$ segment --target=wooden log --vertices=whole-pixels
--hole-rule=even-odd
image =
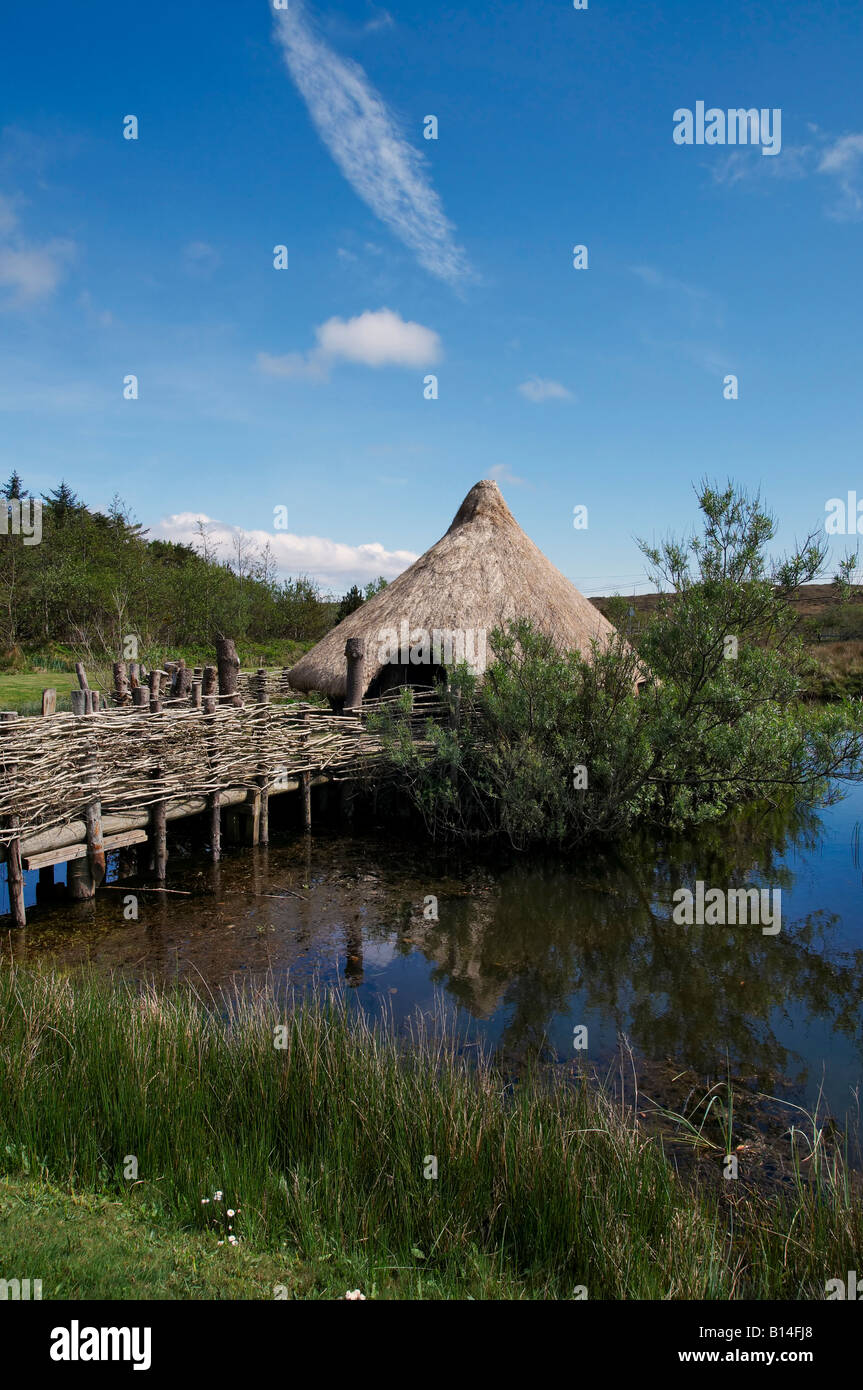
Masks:
[[[150,819],[153,850],[153,867],[158,881],[163,881],[166,875],[167,851],[166,825],[167,821],[167,803],[163,798],[152,805],[150,813]],[[153,670],[151,674],[150,693],[150,712],[154,715],[162,715],[162,702],[160,696],[160,683],[163,672]],[[161,778],[162,769],[156,765],[153,771],[153,779],[158,782]]]
[[[24,893],[24,884],[21,854],[21,842],[19,837],[13,835],[7,849],[6,855],[8,892],[13,926],[17,928],[26,928],[26,915]],[[17,720],[17,714],[12,711],[1,711],[0,716],[0,724],[9,725]],[[6,769],[6,777],[9,783],[14,783],[17,773],[17,764],[11,764]],[[10,818],[9,827],[14,832],[18,827],[18,818],[14,816]]]
[[[77,902],[91,900],[96,894],[85,846],[85,854],[70,862],[67,874],[67,889],[72,900]]]
[[[46,851],[78,846],[82,855],[86,855],[86,825],[79,819],[21,839],[21,854],[28,862],[24,867],[35,867],[29,861]],[[150,822],[149,809],[103,814],[103,829],[106,839],[106,849],[112,848],[107,840],[117,834],[140,829],[144,831],[144,840]],[[167,803],[167,818],[169,822],[200,815],[208,809],[210,799],[200,796]],[[247,800],[247,788],[234,787],[222,790],[220,794],[222,808],[241,804]],[[295,778],[282,778],[270,788],[270,796],[302,790],[302,775]],[[310,787],[319,786],[328,787],[330,780],[327,773],[310,774]],[[4,846],[0,846],[0,862],[6,863],[7,854]],[[55,862],[63,862],[62,856]]]
[[[133,691],[141,684],[141,669],[140,664],[136,661],[130,661],[128,669],[129,679],[129,683]]]
[[[72,713],[77,716],[83,716],[86,712],[86,692],[82,689],[70,691],[70,701]]]
[[[133,705],[137,708],[148,708],[150,699],[149,691],[147,686],[137,685],[132,688],[132,695]]]
[[[162,710],[161,687],[162,676],[167,674],[160,670],[154,670],[149,673],[149,690],[150,694],[149,705],[151,713],[160,713]]]
[[[89,689],[89,685],[85,669],[83,663],[79,662],[75,662],[75,669],[78,679],[80,689],[85,691]]]
[[[192,708],[202,709],[202,681],[199,679],[193,679],[190,694],[190,704]]]
[[[172,682],[172,699],[183,704],[188,703],[189,697],[193,682],[192,673],[184,664],[177,671]]]
[[[56,713],[57,696],[57,692],[55,688],[47,688],[42,691],[42,700],[41,711],[42,717],[50,717]]]
[[[310,831],[312,826],[311,789],[312,780],[310,771],[306,771],[301,774],[301,785],[303,826],[305,831]],[[311,715],[306,711],[303,715],[303,724],[305,725],[307,739],[311,732]]]
[[[345,711],[361,708],[365,689],[364,667],[365,663],[365,639],[360,637],[347,638],[345,646],[346,668],[346,692],[344,706]]]
[[[167,852],[166,826],[167,818],[167,807],[165,801],[159,801],[151,807],[151,829],[153,844],[153,865],[157,880],[164,881],[166,874]]]
[[[184,659],[177,662],[165,663],[170,669],[170,699],[175,700],[180,697],[180,683],[181,673],[186,669]]]
[[[112,668],[114,688],[114,701],[117,706],[124,707],[131,703],[131,698],[129,686],[129,680],[126,663],[122,661],[113,662]]]
[[[261,715],[262,729],[259,740],[261,759],[258,776],[259,795],[258,844],[267,845],[269,841],[268,821],[269,811],[269,779],[267,758],[266,708],[269,703],[266,672],[263,668],[259,668],[255,687],[255,698],[262,711]]]
[[[220,701],[222,704],[238,706],[242,705],[242,699],[238,691],[239,674],[240,664],[234,641],[228,638],[219,638],[216,644]]]
[[[221,804],[220,791],[216,789],[208,795],[207,801],[209,810],[211,854],[214,862],[219,860],[221,851]],[[216,695],[218,675],[217,667],[208,665],[203,668],[202,687],[202,708],[205,716],[215,717],[217,699]],[[211,739],[208,755],[213,772],[217,772],[217,760],[215,739]]]
[[[54,865],[88,856],[88,844],[84,842],[62,848],[46,851],[40,854],[27,854],[22,861],[23,867],[28,870],[39,870],[41,875],[53,869]],[[139,829],[103,837],[103,849],[106,854],[118,849],[146,842],[148,837],[145,829]]]
[[[91,693],[91,713],[98,713],[102,707],[101,702],[101,696],[100,691],[94,689]]]

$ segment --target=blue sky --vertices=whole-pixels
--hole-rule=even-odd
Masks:
[[[264,0],[124,7],[47,2],[6,16],[0,70],[0,474],[17,467],[33,491],[66,479],[91,504],[106,505],[116,490],[153,534],[191,537],[196,515],[207,516],[227,558],[233,527],[271,540],[284,572],[308,571],[336,590],[381,571],[391,576],[441,535],[473,482],[494,475],[527,534],[588,594],[646,588],[634,538],[685,529],[695,517],[692,484],[705,473],[759,487],[778,516],[785,544],[824,521],[826,500],[862,487],[861,247],[863,243],[863,8],[858,3],[733,0],[723,6],[595,0],[579,12],[566,0],[498,0],[493,4],[292,0],[286,15]],[[701,100],[709,106],[782,109],[782,151],[674,144],[672,114]],[[588,246],[589,269],[572,268],[573,245]],[[289,531],[273,531],[275,507],[288,507]],[[273,247],[288,246],[288,270],[273,269]],[[573,507],[588,506],[588,529],[572,528]],[[138,116],[138,140],[122,138],[126,115]],[[138,376],[139,399],[123,399],[126,375]],[[724,399],[723,379],[738,376],[739,399]],[[427,374],[438,376],[438,400],[423,398]],[[427,115],[438,117],[438,140],[422,138]]]

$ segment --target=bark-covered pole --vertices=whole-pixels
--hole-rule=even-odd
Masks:
[[[220,791],[217,787],[208,796],[211,852],[214,862],[220,859],[221,841]],[[204,667],[202,679],[202,707],[204,715],[214,719],[217,705],[217,682],[218,672],[215,666],[209,665]],[[215,736],[209,740],[208,758],[212,775],[218,777],[218,763]]]
[[[242,704],[242,699],[238,691],[239,672],[240,664],[234,641],[228,638],[219,638],[216,644],[220,703],[238,706]]]
[[[26,917],[24,895],[24,880],[21,859],[21,839],[14,836],[7,847],[7,879],[11,914],[14,927],[26,927]],[[7,725],[19,718],[14,711],[1,711],[0,716],[0,724]],[[5,770],[5,775],[10,785],[14,785],[18,770],[16,764],[11,764]],[[12,832],[18,828],[18,817],[12,816],[9,825]]]
[[[255,699],[260,708],[260,727],[259,738],[260,760],[257,780],[260,791],[258,834],[258,843],[268,845],[268,825],[269,779],[267,757],[267,707],[269,703],[266,670],[259,667],[254,685]]]
[[[122,707],[128,706],[131,702],[126,662],[122,661],[112,663],[115,705]]]
[[[167,848],[167,802],[163,799],[158,801],[152,806],[150,820],[153,851],[153,864],[157,880],[164,881],[166,874]],[[150,673],[150,715],[161,715],[163,707],[161,696],[161,679],[166,672],[155,670]],[[153,771],[153,779],[159,782],[162,770],[157,764]]]

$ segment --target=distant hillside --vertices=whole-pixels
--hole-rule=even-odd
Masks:
[[[845,694],[863,698],[863,586],[853,586],[847,602],[839,604],[835,587],[830,583],[803,585],[789,601],[798,614],[801,635],[810,653],[819,663],[823,674],[813,687],[812,694],[820,698],[833,698]],[[621,609],[628,616],[629,630],[634,638],[646,616],[656,609],[660,594],[653,593],[628,596],[596,596],[590,600],[606,617],[618,617],[618,625],[627,631],[627,626],[619,620]]]

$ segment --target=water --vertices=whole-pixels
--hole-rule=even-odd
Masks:
[[[857,825],[863,820],[863,786],[838,804],[813,811],[754,813],[661,846],[647,840],[628,846],[625,855],[580,852],[565,860],[521,855],[495,863],[377,834],[350,836],[337,827],[308,837],[278,826],[269,850],[232,850],[214,867],[203,849],[175,846],[169,865],[168,894],[141,892],[146,876],[100,894],[95,903],[36,908],[25,933],[6,933],[2,951],[23,962],[54,957],[64,964],[93,961],[98,967],[215,987],[240,979],[269,981],[278,992],[341,981],[369,1011],[387,1008],[400,1026],[418,1009],[431,1010],[436,994],[450,1001],[468,1038],[487,1041],[510,1063],[533,1053],[572,1059],[574,1026],[587,1025],[590,1061],[610,1066],[624,1034],[635,1053],[644,1086],[661,1093],[673,1076],[685,1087],[731,1073],[754,1091],[821,1108],[841,1120],[856,1113],[855,1089],[863,1082],[863,873],[858,855]],[[765,937],[757,926],[678,927],[671,920],[673,891],[700,878],[710,886],[763,885],[782,890],[782,931]],[[131,892],[138,896],[139,920],[126,920]]]

